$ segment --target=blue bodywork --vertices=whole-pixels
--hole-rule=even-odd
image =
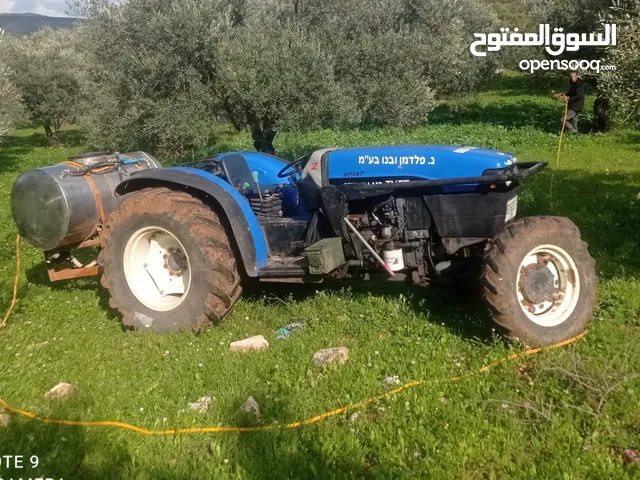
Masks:
[[[324,153],[323,184],[336,184],[358,182],[377,182],[450,179],[482,176],[487,170],[498,170],[508,167],[517,161],[513,154],[480,148],[433,145],[405,145],[401,146],[379,146],[339,149]],[[268,247],[263,230],[247,199],[230,184],[218,176],[203,169],[188,167],[172,167],[141,171],[118,187],[118,193],[125,193],[145,187],[150,182],[158,182],[196,189],[218,201],[229,219],[248,276],[258,276],[260,269],[268,265]],[[299,173],[284,179],[277,177],[278,172],[289,163],[268,154],[253,152],[228,152],[215,156],[219,161],[228,155],[242,155],[251,171],[256,173],[262,191],[276,190],[283,195],[283,205],[287,204],[296,217],[309,215],[298,198],[296,183],[300,178]],[[444,186],[445,193],[457,193],[475,189],[476,184]]]
[[[328,172],[330,180],[348,180],[362,178],[369,180],[422,179],[435,180],[481,176],[485,170],[506,168],[515,162],[514,154],[479,148],[437,145],[403,145],[401,146],[378,146],[341,149],[328,153]]]

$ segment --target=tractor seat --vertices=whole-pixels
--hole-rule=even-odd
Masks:
[[[323,187],[328,185],[328,176],[327,153],[339,149],[336,147],[331,147],[314,151],[302,171],[300,180],[297,183],[298,189],[304,205],[308,211],[312,211],[322,206],[320,192]]]

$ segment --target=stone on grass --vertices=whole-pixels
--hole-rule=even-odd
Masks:
[[[260,407],[257,401],[250,395],[247,400],[243,403],[240,409],[243,413],[254,416],[256,420],[260,420],[261,416]]]
[[[361,416],[361,412],[360,411],[356,411],[350,415],[349,420],[350,422],[354,422],[358,421]]]
[[[338,347],[334,348],[324,349],[315,353],[313,357],[313,361],[316,366],[323,367],[329,364],[344,364],[349,358],[349,349],[346,347]]]
[[[8,428],[11,423],[12,419],[12,417],[8,414],[0,414],[0,428]]]
[[[383,384],[388,388],[392,387],[394,385],[400,384],[400,380],[398,376],[390,376],[388,377],[387,377],[383,380]]]
[[[625,462],[630,463],[640,463],[640,455],[637,450],[629,448],[624,450],[623,455]]]
[[[58,399],[62,399],[70,397],[75,394],[75,387],[71,384],[62,382],[64,383],[60,383],[54,387],[45,394],[45,398],[53,400]]]
[[[269,342],[261,335],[257,335],[241,340],[230,343],[230,351],[237,351],[241,352],[250,351],[258,351],[267,349],[269,346]]]
[[[189,404],[190,409],[195,411],[200,414],[204,414],[208,411],[211,401],[215,398],[210,395],[208,395],[200,398],[195,402]]]

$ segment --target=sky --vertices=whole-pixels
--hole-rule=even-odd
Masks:
[[[60,17],[67,16],[65,12],[67,8],[66,0],[0,0],[0,13],[34,13],[43,15]]]

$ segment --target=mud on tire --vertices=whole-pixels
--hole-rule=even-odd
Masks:
[[[588,252],[586,243],[581,240],[579,230],[569,219],[562,217],[529,217],[517,220],[509,225],[493,239],[485,255],[480,279],[483,290],[483,297],[489,308],[491,315],[506,337],[523,342],[530,346],[539,347],[561,342],[577,335],[584,330],[591,317],[596,301],[597,276],[595,270],[595,262]]]
[[[183,330],[199,331],[213,322],[217,323],[227,315],[241,293],[240,278],[228,235],[215,212],[200,201],[187,193],[166,188],[151,188],[127,198],[108,220],[101,238],[102,246],[99,261],[104,270],[101,282],[111,295],[110,306],[120,311],[123,325],[139,329],[148,329],[168,333]],[[124,255],[131,238],[147,227],[153,227],[161,231],[169,232],[184,249],[189,265],[189,287],[182,296],[183,300],[174,308],[157,310],[150,308],[139,300],[129,284],[125,272]]]

